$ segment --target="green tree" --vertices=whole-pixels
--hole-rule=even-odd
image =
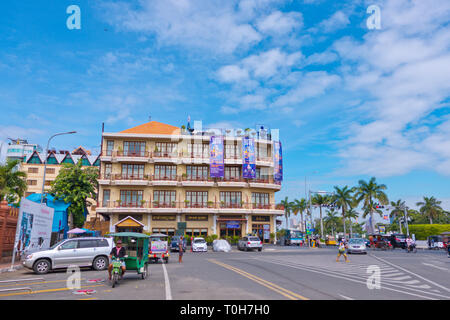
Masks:
[[[394,207],[392,211],[390,213],[390,217],[393,218],[393,222],[398,222],[399,230],[400,233],[402,233],[402,229],[400,221],[400,218],[404,216],[404,212],[405,202],[400,199],[396,201],[397,202],[391,201],[391,206]]]
[[[0,165],[0,201],[6,200],[9,204],[13,203],[17,204],[19,203],[27,188],[26,180],[27,174],[14,168],[19,164],[20,164],[20,160],[10,160],[9,158],[5,165]]]
[[[423,197],[423,201],[415,203],[418,207],[419,205],[419,212],[423,215],[429,218],[429,223],[433,225],[433,218],[437,218],[439,214],[440,214],[444,211],[440,205],[442,201],[438,201],[437,199],[432,196],[433,197]]]
[[[353,231],[353,224],[352,219],[356,219],[359,217],[359,213],[353,208],[350,206],[348,210],[345,213],[345,219],[349,219],[350,225],[350,237],[352,237]]]
[[[303,214],[304,212],[307,208],[307,202],[305,198],[301,198],[300,200],[296,199],[293,201],[292,206],[292,210],[295,215],[298,213],[300,213],[301,219],[301,227],[302,229],[304,225]]]
[[[326,205],[330,203],[330,198],[328,195],[316,194],[312,197],[312,204],[319,206],[320,212],[320,222],[321,234],[321,238],[323,238],[324,237],[323,232],[323,223],[322,210],[322,206]]]
[[[363,207],[364,211],[363,216],[365,218],[370,214],[372,225],[372,229],[375,230],[375,225],[373,215],[376,211],[381,217],[383,212],[379,209],[374,209],[374,200],[376,200],[383,205],[388,205],[388,197],[384,191],[388,188],[383,184],[377,184],[375,176],[373,177],[367,182],[363,180],[359,180],[355,195],[355,201],[358,203],[363,202]]]
[[[336,211],[334,209],[332,210],[327,210],[327,214],[324,219],[326,227],[329,228],[331,228],[331,232],[333,236],[337,228],[338,223],[339,225],[340,220],[338,216]],[[322,234],[322,239],[323,237],[323,230],[321,230]]]
[[[83,226],[85,220],[84,213],[87,208],[90,204],[87,199],[89,198],[95,200],[97,199],[96,190],[98,186],[98,168],[94,167],[83,167],[80,159],[77,164],[64,164],[57,177],[53,183],[50,192],[55,198],[63,200],[66,203],[71,203],[68,209],[69,215],[69,224],[70,228]]]
[[[281,204],[284,208],[285,215],[287,228],[289,228],[289,220],[288,220],[290,216],[292,209],[293,202],[289,202],[288,197],[284,197],[286,198],[280,202],[280,206]]]
[[[352,194],[355,190],[355,188],[351,188],[351,189],[347,186],[342,187],[344,188],[340,188],[337,186],[334,187],[335,191],[331,201],[335,203],[337,207],[341,209],[342,210],[344,238],[346,234],[346,210],[348,210],[354,202],[354,198]]]

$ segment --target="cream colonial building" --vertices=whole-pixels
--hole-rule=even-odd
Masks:
[[[209,178],[209,144],[212,133],[207,130],[190,135],[186,130],[158,122],[152,121],[118,133],[102,133],[102,146],[97,213],[110,218],[110,231],[130,231],[175,234],[179,222],[186,222],[186,234],[190,236],[203,236],[216,234],[220,237],[227,236],[242,236],[248,233],[257,233],[266,242],[270,241],[269,234],[276,231],[276,217],[283,214],[283,210],[276,209],[274,193],[282,187],[273,181],[273,162],[272,158],[273,142],[254,133],[256,160],[256,180],[242,179],[242,136],[231,136],[228,130],[224,130],[224,179]]]

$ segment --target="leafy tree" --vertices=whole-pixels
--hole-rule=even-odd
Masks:
[[[301,200],[295,199],[292,204],[292,210],[295,215],[297,215],[297,213],[300,213],[301,217],[301,223],[302,229],[304,225],[303,214],[304,212],[307,208],[307,202],[305,198],[301,198]]]
[[[419,212],[423,215],[429,218],[429,223],[433,225],[433,218],[437,218],[439,214],[440,214],[444,211],[440,205],[442,201],[438,201],[436,198],[432,197],[423,197],[423,201],[419,202],[415,204],[420,207]]]
[[[286,198],[280,202],[280,206],[281,204],[284,208],[285,215],[287,228],[289,228],[289,220],[288,220],[290,216],[292,209],[293,202],[289,202],[288,197],[284,197]]]
[[[95,200],[97,199],[96,190],[98,186],[98,168],[94,167],[90,167],[82,168],[81,160],[76,164],[64,164],[57,177],[53,183],[50,192],[55,198],[63,200],[66,203],[71,203],[68,209],[69,215],[69,225],[71,228],[76,227],[82,227],[85,219],[84,214],[86,208],[92,204],[87,201],[88,198]]]
[[[405,201],[401,201],[401,199],[400,199],[396,201],[397,202],[391,201],[391,206],[395,208],[390,212],[390,217],[394,218],[393,221],[394,222],[398,222],[399,230],[400,234],[402,232],[402,228],[401,226],[400,219],[399,218],[404,216],[404,213]]]
[[[380,203],[384,205],[388,205],[388,198],[384,190],[388,189],[385,184],[377,184],[375,176],[373,177],[367,182],[363,180],[359,180],[359,185],[356,190],[355,197],[355,201],[358,203],[363,202],[363,210],[364,208],[363,219],[370,215],[372,223],[372,228],[374,231],[374,220],[373,215],[376,211],[381,217],[383,213],[380,209],[374,209],[374,200],[376,200]]]
[[[9,159],[5,165],[0,165],[0,201],[6,200],[9,203],[14,203],[18,204],[21,198],[27,189],[26,178],[27,177],[26,173],[15,169],[18,164],[20,164],[20,160],[13,160]]]
[[[327,213],[327,214],[324,219],[327,228],[331,228],[331,232],[334,237],[334,231],[336,231],[337,227],[338,223],[339,225],[340,220],[338,216],[336,211],[332,210],[328,210]],[[322,235],[322,239],[323,237],[323,232],[321,229]]]
[[[348,210],[345,213],[345,219],[349,219],[350,225],[350,237],[352,237],[353,231],[353,224],[352,219],[356,219],[359,217],[359,213],[353,208],[350,206]],[[345,227],[345,224],[344,225]],[[344,231],[345,233],[345,230]]]
[[[324,237],[323,232],[323,223],[322,210],[322,206],[326,205],[330,203],[330,198],[328,195],[316,194],[312,197],[312,204],[319,206],[320,212],[320,222],[321,234],[321,238],[323,238]]]
[[[346,224],[345,220],[346,214],[346,210],[351,207],[354,201],[353,195],[352,194],[355,190],[355,188],[351,188],[351,189],[347,186],[342,187],[344,188],[340,188],[337,186],[334,187],[335,191],[331,201],[335,203],[339,209],[340,208],[342,210],[343,224],[344,237],[345,237],[346,231]]]

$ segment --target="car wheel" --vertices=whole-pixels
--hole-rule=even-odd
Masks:
[[[149,264],[145,263],[143,273],[141,275],[142,279],[146,279],[148,275],[148,265]]]
[[[100,271],[105,270],[108,266],[109,259],[103,256],[102,256],[94,259],[93,264],[93,268],[98,271]]]
[[[46,259],[40,259],[34,264],[33,269],[35,273],[40,274],[45,274],[49,272],[51,267],[50,261]]]

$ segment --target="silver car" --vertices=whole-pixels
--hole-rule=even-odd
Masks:
[[[113,246],[112,238],[90,237],[88,238],[76,238],[64,240],[52,246],[50,249],[29,254],[23,262],[23,266],[34,271],[36,274],[44,274],[52,270],[62,268],[66,268],[70,266],[87,267],[92,267],[96,270],[106,270],[109,264],[109,255]]]
[[[259,251],[263,250],[262,249],[262,244],[261,240],[258,237],[254,236],[246,236],[239,240],[238,245],[238,250],[244,250],[246,251],[256,249]]]
[[[351,238],[348,243],[347,253],[358,253],[367,254],[365,240],[361,238]]]

